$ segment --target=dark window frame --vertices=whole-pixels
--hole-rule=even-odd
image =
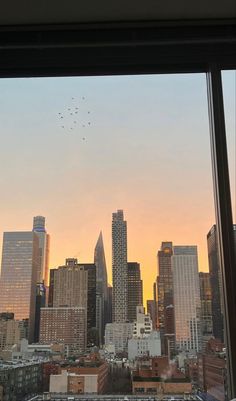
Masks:
[[[233,227],[228,166],[221,70],[236,69],[236,24],[235,20],[212,21],[146,22],[121,23],[21,26],[12,26],[0,27],[0,77],[28,77],[102,75],[181,73],[207,73],[207,83],[212,159],[216,220],[218,228],[219,251],[223,276],[223,284],[225,307],[225,322],[227,342],[228,384],[228,399],[236,398],[236,364],[232,364],[236,359],[236,268],[236,263],[233,248]]]

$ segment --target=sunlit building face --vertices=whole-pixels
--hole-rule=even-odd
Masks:
[[[1,296],[0,301],[0,312],[13,312],[16,320],[29,319],[29,340],[33,334],[35,306],[35,297],[39,250],[39,243],[37,235],[33,232],[5,232],[3,238],[2,262],[0,284],[0,292]]]
[[[174,246],[172,259],[174,300],[175,310],[175,323],[176,345],[179,350],[200,351],[202,346],[201,329],[201,313],[200,292],[198,270],[197,246]]]

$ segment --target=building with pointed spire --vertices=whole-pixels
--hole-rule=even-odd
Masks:
[[[96,322],[99,338],[100,345],[104,342],[105,325],[108,321],[107,315],[108,301],[108,293],[107,272],[105,254],[102,232],[100,232],[95,248],[94,253],[94,263],[96,267]]]

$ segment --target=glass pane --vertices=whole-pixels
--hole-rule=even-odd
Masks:
[[[223,92],[224,98],[225,116],[226,130],[227,140],[228,154],[229,168],[231,191],[232,207],[233,217],[233,221],[236,222],[236,111],[235,113],[236,107],[236,72],[234,71],[222,71]]]
[[[1,203],[0,218],[3,237],[0,289],[0,357],[0,391],[16,393],[18,398],[44,392],[83,394],[88,393],[110,394],[140,395],[142,400],[155,396],[165,399],[208,399],[225,400],[226,378],[220,270],[217,257],[206,85],[205,74],[172,75],[14,79],[0,81],[1,129],[0,168],[5,173],[1,177]],[[19,377],[13,377],[12,361],[20,359]],[[26,375],[32,384],[26,386]]]

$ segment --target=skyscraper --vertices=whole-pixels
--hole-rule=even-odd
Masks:
[[[153,284],[153,293],[154,307],[153,326],[154,330],[156,330],[158,326],[158,311],[157,294],[157,289],[158,277],[157,277],[155,282]]]
[[[212,328],[213,330],[212,321],[212,297],[210,281],[210,274],[201,272],[199,273],[200,293],[201,304],[202,322],[202,331],[204,347],[205,345],[212,335]]]
[[[66,259],[66,262],[64,266],[60,266],[56,269],[51,269],[50,272],[49,302],[49,307],[84,307],[87,311],[88,295],[88,274],[86,270],[82,267],[78,265],[77,259]]]
[[[158,326],[161,334],[162,352],[165,353],[167,352],[167,342],[166,335],[170,336],[173,343],[174,339],[174,314],[173,303],[174,305],[173,296],[173,284],[172,261],[173,247],[172,242],[162,242],[161,246],[161,250],[159,250],[157,255],[158,261],[158,278],[157,282],[158,302]],[[171,346],[173,349],[173,344]]]
[[[128,265],[128,318],[129,322],[132,322],[136,320],[137,312],[137,306],[142,306],[143,304],[143,283],[141,279],[140,264],[136,262],[128,262],[127,267]]]
[[[33,341],[34,331],[35,310],[36,290],[36,282],[38,268],[39,254],[39,240],[37,235],[33,232],[5,232],[3,238],[2,260],[0,284],[0,312],[13,312],[16,320],[29,319],[29,342]]]
[[[39,340],[40,320],[41,308],[46,306],[46,289],[43,283],[37,283],[36,290],[36,298],[35,315],[35,319],[34,338],[34,343],[37,343]]]
[[[49,234],[47,234],[45,227],[45,217],[41,216],[35,216],[33,220],[33,230],[37,235],[39,239],[39,265],[37,273],[37,282],[40,283],[44,282],[45,285],[48,286],[49,278],[49,256],[50,238]]]
[[[174,246],[172,258],[173,280],[174,305],[175,311],[175,324],[176,346],[178,350],[199,351],[201,350],[201,311],[200,294],[198,268],[197,246]]]
[[[98,345],[99,340],[98,338],[98,334],[96,322],[96,265],[93,263],[84,263],[82,264],[78,264],[79,267],[84,269],[87,273],[88,275],[88,279],[87,302],[87,341],[88,345]]]
[[[87,338],[89,343],[92,343],[96,333],[94,333],[96,329],[96,265],[91,263],[79,264],[76,258],[67,258],[64,266],[61,266],[57,269],[51,269],[50,274],[49,297],[49,301],[48,303],[49,307],[84,307],[86,311],[87,331]]]
[[[150,315],[152,322],[153,329],[156,330],[157,326],[156,325],[156,304],[154,300],[147,300],[147,313],[150,314]]]
[[[105,326],[107,322],[108,293],[107,274],[106,262],[103,241],[102,232],[100,232],[95,248],[94,253],[94,263],[96,266],[96,298],[97,296],[96,303],[96,322],[99,336],[99,340],[100,344],[104,342]]]
[[[207,235],[208,256],[209,264],[210,283],[211,287],[212,299],[212,313],[213,333],[214,337],[224,343],[223,313],[223,298],[222,277],[222,273],[219,260],[219,254],[217,234],[217,230],[216,225],[213,225]],[[234,244],[235,254],[236,252],[236,224],[233,225]]]
[[[127,224],[125,220],[124,222],[123,210],[119,210],[112,214],[112,266],[113,288],[113,322],[126,322],[128,317],[128,279],[127,256]]]
[[[40,343],[44,344],[57,343],[61,343],[65,345],[67,352],[67,356],[75,356],[80,354],[85,351],[86,343],[86,312],[85,308],[81,307],[65,307],[53,308],[48,307],[48,308],[41,308],[40,335]]]
[[[112,321],[112,304],[113,292],[113,288],[109,283],[108,285],[108,294],[107,311],[107,323],[111,323]]]
[[[3,348],[11,347],[16,344],[18,344],[20,340],[20,334],[19,321],[14,320],[14,313],[0,313],[0,351],[5,349]]]

